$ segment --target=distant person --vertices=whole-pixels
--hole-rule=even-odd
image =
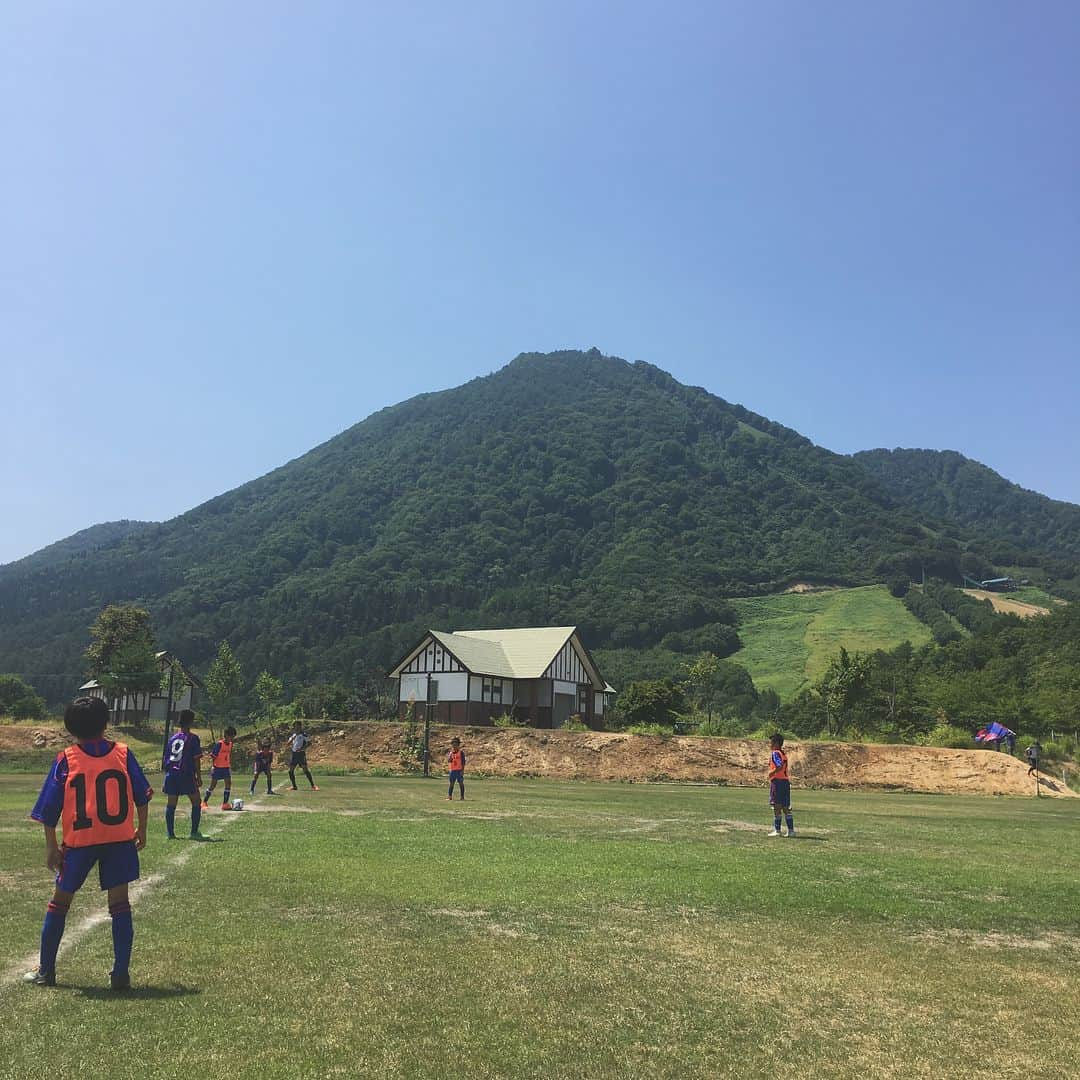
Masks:
[[[290,749],[289,768],[289,776],[292,790],[297,790],[295,771],[297,767],[301,768],[313,791],[319,790],[312,777],[308,767],[307,758],[307,748],[311,740],[304,732],[302,722],[298,720],[294,724],[294,729],[288,740]]]
[[[249,794],[254,795],[257,781],[260,774],[265,774],[267,790],[267,795],[276,795],[272,788],[272,764],[274,756],[269,739],[264,739],[260,741],[259,747],[254,756],[253,775]]]
[[[1014,755],[1017,736],[1015,731],[1007,728],[1004,740],[1010,755]]]
[[[1025,749],[1025,756],[1029,766],[1027,775],[1030,776],[1038,772],[1041,747],[1037,739]]]
[[[232,810],[232,805],[230,801],[231,787],[231,755],[236,734],[235,726],[227,726],[224,731],[222,739],[214,743],[210,751],[212,764],[211,773],[211,781],[203,796],[202,809],[208,809],[209,799],[220,779],[224,783],[222,810]]]
[[[133,925],[127,885],[140,877],[138,852],[146,845],[148,804],[153,793],[134,755],[125,744],[104,738],[110,712],[103,699],[80,697],[65,710],[64,723],[77,742],[57,755],[30,816],[44,826],[46,867],[56,872],[55,888],[43,922],[38,969],[23,976],[28,985],[47,987],[56,984],[55,963],[70,903],[96,863],[100,888],[106,892],[111,919],[114,957],[109,986],[116,991],[130,988],[129,964],[133,941]],[[62,846],[57,846],[56,824],[62,828]]]
[[[201,804],[199,792],[201,785],[201,757],[203,753],[199,737],[190,731],[195,715],[191,710],[182,710],[178,720],[178,729],[169,736],[162,762],[164,776],[163,791],[168,796],[165,817],[168,839],[175,839],[175,815],[178,798],[185,794],[191,801],[191,817],[190,838],[194,840],[206,840],[199,830],[201,819]]]
[[[466,761],[466,756],[461,746],[461,742],[458,737],[454,737],[451,742],[451,748],[447,759],[449,767],[449,783],[448,800],[452,802],[455,784],[459,786],[460,798],[463,802],[465,798],[464,779],[464,772]]]
[[[769,837],[781,836],[781,813],[786,818],[787,836],[792,838],[795,834],[791,807],[790,784],[787,755],[783,750],[784,739],[782,734],[776,733],[770,737],[770,757],[768,775],[770,788],[769,799],[774,815],[774,827]]]

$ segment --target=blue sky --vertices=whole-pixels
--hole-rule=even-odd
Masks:
[[[39,1],[0,10],[0,362],[4,367],[0,441],[0,563],[104,519],[165,519],[281,464],[387,404],[493,371],[520,352],[578,346],[649,361],[844,452],[881,445],[956,448],[1028,487],[1080,503],[1080,122],[1080,7],[1073,3],[526,3],[52,3]]]

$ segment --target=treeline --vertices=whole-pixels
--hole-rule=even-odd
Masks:
[[[930,629],[937,644],[944,645],[960,640],[962,636],[956,624],[973,633],[990,632],[996,615],[990,601],[973,597],[954,587],[941,582],[932,582],[921,588],[908,591],[902,601],[912,614]]]
[[[1080,605],[1070,604],[1040,618],[1022,620],[1010,614],[996,614],[978,601],[961,604],[951,595],[959,590],[930,590],[937,598],[939,612],[949,603],[955,616],[968,624],[972,633],[915,650],[908,642],[891,651],[851,655],[842,649],[813,687],[780,708],[779,719],[785,729],[802,736],[830,735],[859,739],[916,741],[927,739],[936,728],[956,728],[968,741],[977,728],[994,719],[1027,736],[1075,730],[1080,722]]]

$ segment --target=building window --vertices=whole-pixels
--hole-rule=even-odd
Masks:
[[[482,681],[482,701],[501,704],[503,699],[503,681],[499,679],[484,677]]]
[[[581,716],[585,716],[588,711],[588,699],[589,687],[578,686],[578,712]]]

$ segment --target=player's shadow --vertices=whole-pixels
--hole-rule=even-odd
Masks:
[[[164,1000],[198,995],[202,993],[201,988],[177,985],[173,986],[154,986],[136,987],[123,991],[115,991],[99,985],[87,985],[85,986],[72,986],[73,990],[92,1000],[137,1001],[149,1001]]]
[[[828,839],[823,836],[814,836],[797,833],[794,837],[786,837],[789,839],[801,842],[824,842]]]

